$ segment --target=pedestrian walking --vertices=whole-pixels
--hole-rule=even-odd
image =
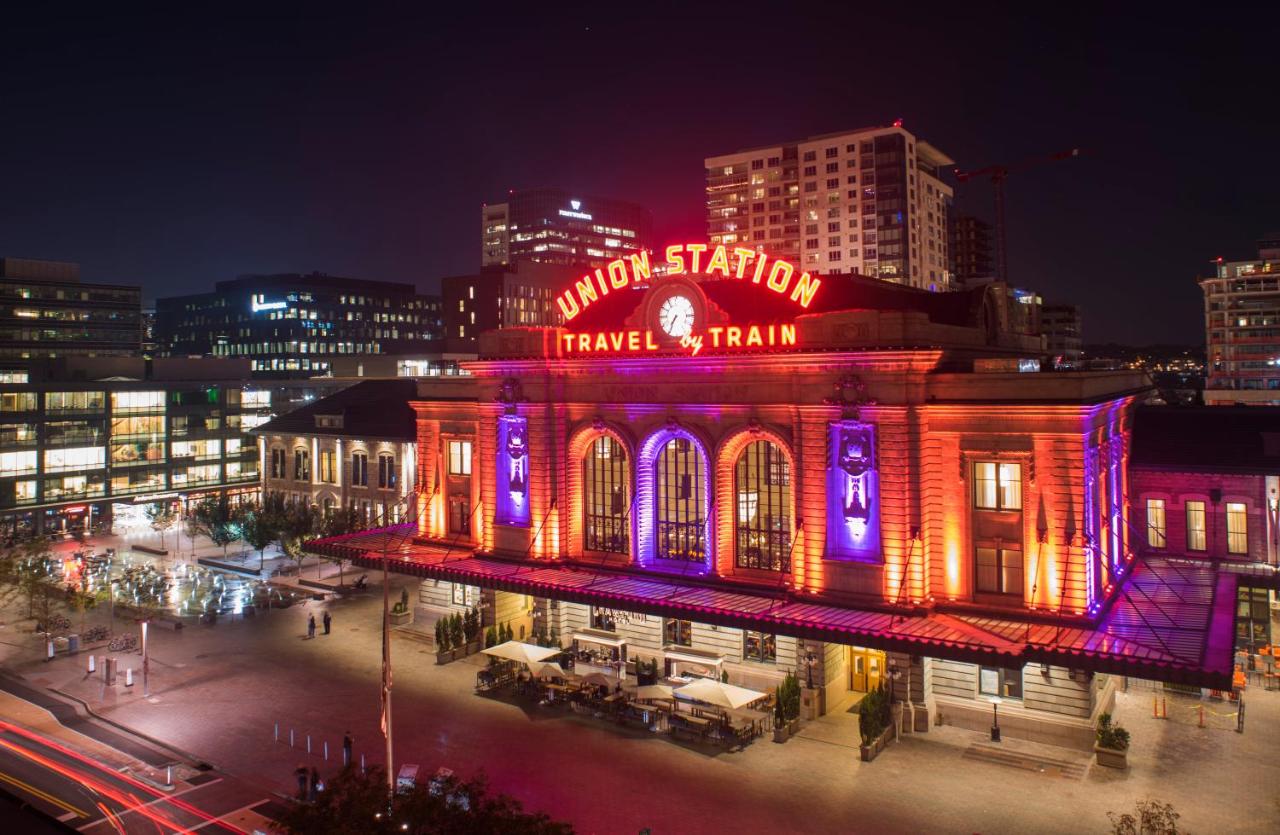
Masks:
[[[323,619],[322,617],[324,634],[330,634],[331,626],[331,614],[326,610],[323,614]]]
[[[298,785],[298,794],[299,800],[304,801],[308,799],[308,770],[304,765],[300,764],[295,770],[295,775]]]
[[[313,803],[317,798],[319,793],[323,788],[318,771],[314,766],[310,771],[310,778],[311,788],[310,799]]]
[[[309,616],[307,632],[307,637],[312,640],[315,637],[316,629],[316,621],[313,614]]]
[[[353,739],[349,731],[345,731],[342,744],[343,748],[343,766],[350,766],[352,759]]]

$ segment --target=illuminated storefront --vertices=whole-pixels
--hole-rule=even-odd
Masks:
[[[465,379],[420,384],[417,412],[417,525],[318,543],[315,550],[377,565],[382,547],[393,549],[395,569],[425,577],[423,597],[446,607],[455,587],[477,588],[524,626],[551,628],[565,646],[617,636],[632,658],[664,660],[666,670],[691,665],[749,686],[770,686],[787,670],[797,671],[820,709],[833,709],[882,680],[932,718],[982,729],[989,723],[991,697],[1005,699],[1010,733],[1072,746],[1091,746],[1093,719],[1112,702],[1112,673],[1219,685],[1230,672],[1230,616],[1236,595],[1211,574],[1173,573],[1158,561],[1134,561],[1125,476],[1133,409],[1146,390],[1146,378],[1131,372],[1034,373],[1038,344],[1002,329],[1004,295],[986,288],[939,295],[851,277],[815,276],[754,251],[690,243],[665,249],[662,265],[636,256],[585,275],[558,297],[567,326],[487,332]],[[1193,586],[1175,625],[1164,631],[1148,622],[1141,601],[1173,583]],[[462,443],[471,457],[464,467],[455,458]]]

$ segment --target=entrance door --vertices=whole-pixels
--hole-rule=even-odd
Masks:
[[[868,692],[880,686],[885,668],[885,654],[879,651],[858,647],[849,647],[849,689],[858,692]]]

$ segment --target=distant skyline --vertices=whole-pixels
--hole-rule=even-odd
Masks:
[[[478,268],[480,204],[501,201],[508,189],[553,186],[640,202],[653,212],[658,242],[704,237],[702,158],[743,148],[903,119],[906,127],[971,169],[1081,146],[1085,156],[1012,175],[1007,183],[1011,279],[1047,298],[1082,305],[1086,342],[1191,343],[1203,340],[1201,297],[1195,281],[1218,255],[1237,261],[1255,256],[1255,240],[1280,230],[1280,192],[1270,160],[1280,116],[1271,106],[1276,77],[1265,51],[1246,47],[1259,33],[1274,30],[1278,13],[1198,12],[1193,20],[1131,12],[1132,20],[1056,7],[990,20],[914,7],[905,11],[739,5],[656,20],[647,9],[556,6],[557,17],[485,7],[457,11],[452,19],[355,16],[204,18],[7,16],[0,82],[7,123],[0,137],[0,255],[79,261],[83,280],[142,284],[146,298],[211,290],[216,281],[247,273],[308,272],[407,282],[435,292],[441,277]],[[990,219],[990,186],[982,181],[958,187],[956,209]]]

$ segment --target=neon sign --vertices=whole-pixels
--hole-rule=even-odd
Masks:
[[[802,271],[786,260],[774,259],[753,249],[705,244],[676,244],[666,247],[666,276],[689,275],[719,276],[723,278],[746,281],[789,299],[803,309],[810,307],[822,280]],[[643,251],[625,258],[617,259],[578,280],[556,298],[566,322],[570,322],[583,310],[613,291],[648,282],[654,277],[648,251]]]
[[[785,324],[751,325],[742,326],[708,326],[702,334],[687,333],[675,343],[696,357],[703,349],[724,350],[794,346],[796,342],[796,326]],[[629,329],[612,331],[566,333],[561,335],[561,351],[563,355],[582,354],[641,354],[661,351],[668,347],[657,340],[654,331],[647,329]]]

